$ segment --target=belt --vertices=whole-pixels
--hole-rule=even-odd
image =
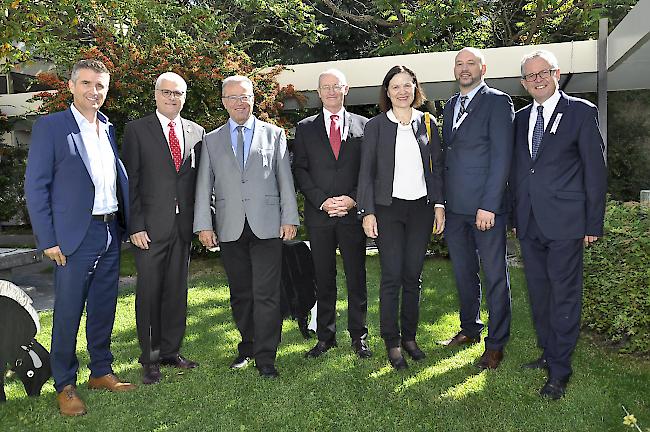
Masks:
[[[114,213],[110,213],[102,215],[92,215],[92,219],[95,220],[103,222],[110,222],[115,220],[117,216],[117,212],[112,212]]]

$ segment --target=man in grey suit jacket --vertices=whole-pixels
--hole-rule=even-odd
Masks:
[[[231,75],[222,82],[222,100],[230,116],[226,124],[205,135],[197,180],[194,227],[202,244],[208,248],[220,244],[223,263],[229,281],[231,305],[234,319],[241,335],[237,356],[230,366],[234,369],[245,367],[252,357],[261,376],[273,379],[279,375],[274,364],[281,333],[280,288],[282,241],[294,238],[299,221],[296,199],[285,134],[282,129],[258,119],[252,115],[254,101],[253,84],[247,77]],[[215,211],[214,220],[211,210],[211,203]]]
[[[480,318],[481,284],[479,277],[479,258],[485,274],[485,291],[490,316],[488,335],[485,341],[485,351],[477,365],[481,369],[498,367],[503,357],[503,349],[509,337],[511,314],[509,277],[506,262],[506,224],[504,196],[513,150],[513,129],[514,109],[509,95],[489,87],[482,81],[487,68],[482,53],[474,48],[463,48],[455,58],[454,72],[460,91],[445,104],[443,115],[443,138],[445,150],[445,190],[447,219],[445,233],[459,294],[461,330],[456,336],[442,343],[448,346],[479,342],[483,324]]]
[[[186,327],[188,276],[197,171],[204,129],[200,125],[179,116],[185,101],[187,85],[182,77],[172,72],[165,72],[158,77],[155,87],[156,112],[126,124],[122,149],[124,163],[129,176],[130,220],[129,232],[138,273],[136,293],[136,324],[141,353],[139,360],[143,367],[142,378],[144,384],[153,384],[161,380],[160,364],[185,369],[195,368],[199,364],[182,356],[180,350]]]

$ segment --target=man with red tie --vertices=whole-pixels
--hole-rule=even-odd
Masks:
[[[160,364],[185,369],[196,368],[198,364],[179,355],[186,325],[188,273],[190,246],[193,234],[194,198],[197,171],[204,128],[180,116],[186,97],[187,86],[183,78],[171,71],[158,76],[155,87],[156,112],[126,125],[123,146],[123,160],[128,172],[131,209],[130,239],[133,244],[138,275],[136,293],[136,324],[141,353],[139,360],[143,367],[143,384],[155,383],[161,380]]]
[[[318,93],[323,105],[322,113],[302,120],[297,126],[294,147],[294,164],[296,184],[305,197],[304,219],[310,239],[317,289],[317,344],[306,353],[306,357],[318,357],[337,344],[336,339],[336,247],[341,250],[348,292],[348,328],[354,352],[362,359],[372,356],[367,341],[367,297],[365,263],[365,245],[366,237],[354,210],[358,178],[363,131],[367,118],[347,112],[343,105],[348,89],[347,80],[341,71],[330,69],[321,73],[318,80]]]

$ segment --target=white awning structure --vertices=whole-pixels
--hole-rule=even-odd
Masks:
[[[427,97],[432,100],[446,100],[458,90],[453,75],[453,64],[456,52],[438,52],[303,64],[288,65],[286,70],[279,75],[278,80],[283,85],[291,84],[308,98],[307,107],[316,107],[321,104],[316,92],[318,74],[331,67],[341,70],[347,77],[350,91],[346,99],[346,105],[376,104],[378,100],[379,87],[386,72],[395,65],[405,65],[415,72],[423,86]],[[487,83],[512,95],[526,95],[520,83],[520,60],[523,55],[538,49],[546,49],[553,52],[558,58],[562,77],[560,84],[567,93],[595,92],[597,87],[597,40],[588,40],[562,43],[494,48],[482,50],[486,58],[487,69],[486,78]],[[650,88],[650,0],[640,0],[607,38],[608,52],[608,91]],[[292,109],[298,106],[289,102],[286,109]]]

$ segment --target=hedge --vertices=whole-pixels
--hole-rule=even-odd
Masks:
[[[584,259],[584,274],[583,325],[604,335],[624,352],[650,353],[650,207],[641,205],[637,202],[624,202],[608,201],[605,218],[605,236],[586,249]]]

